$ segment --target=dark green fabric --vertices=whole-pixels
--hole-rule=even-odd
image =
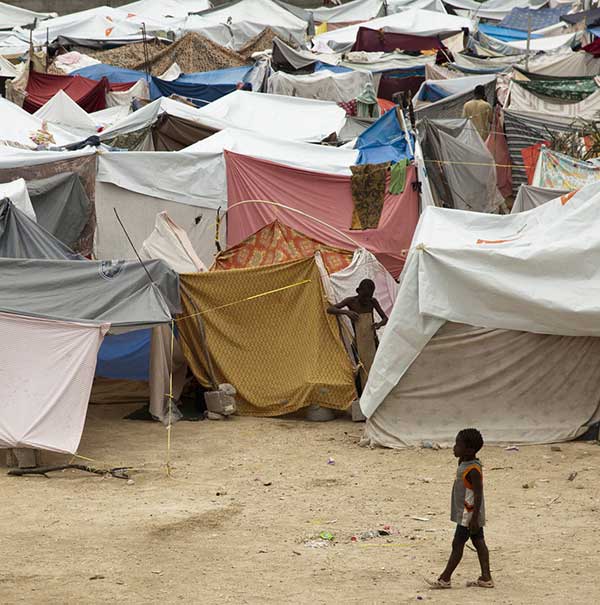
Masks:
[[[543,80],[519,81],[518,83],[531,93],[569,101],[581,101],[598,90],[598,87],[594,79],[587,78],[583,79],[561,80]]]
[[[406,175],[408,164],[408,160],[405,158],[400,160],[391,167],[391,174],[389,192],[394,195],[398,195],[404,192],[406,181]]]

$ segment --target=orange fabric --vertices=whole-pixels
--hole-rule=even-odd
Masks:
[[[563,205],[563,206],[568,203],[568,202],[579,190],[577,189],[566,194],[561,197],[561,205]]]
[[[523,158],[528,181],[528,184],[532,184],[535,171],[540,152],[541,146],[544,145],[549,146],[549,141],[543,141],[521,150],[521,154]]]
[[[218,254],[210,271],[265,266],[312,257],[316,251],[320,251],[329,274],[337,272],[347,267],[351,263],[353,252],[325,245],[275,220],[261,229],[240,243]]]
[[[377,101],[380,108],[382,114],[383,114],[392,109],[397,105],[393,102],[386,99],[378,98],[377,97]]]
[[[479,466],[474,464],[475,465],[471,465],[465,469],[462,476],[464,485],[469,489],[473,488],[472,484],[467,478],[468,474],[473,470],[475,470],[481,474],[481,471]]]

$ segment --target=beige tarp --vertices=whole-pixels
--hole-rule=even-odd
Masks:
[[[586,424],[599,419],[600,381],[600,337],[566,337],[505,330],[490,330],[447,322],[432,339],[399,382],[367,422],[365,435],[373,444],[396,448],[420,444],[427,439],[445,446],[451,446],[459,429],[474,426],[480,429],[487,444],[560,442],[575,438],[584,432]]]

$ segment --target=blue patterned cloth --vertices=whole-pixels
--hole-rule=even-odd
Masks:
[[[560,18],[571,10],[571,6],[567,5],[552,9],[551,8],[534,10],[529,8],[513,8],[511,12],[499,23],[500,27],[525,31],[528,31],[529,17],[531,14],[531,30],[533,31],[554,25],[560,22]]]

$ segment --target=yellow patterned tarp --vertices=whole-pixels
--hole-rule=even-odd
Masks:
[[[183,317],[201,313],[178,321],[180,340],[186,359],[196,378],[205,386],[210,387],[209,369],[202,344],[199,321],[203,326],[217,383],[231,383],[237,390],[238,411],[243,415],[276,416],[292,412],[312,404],[335,409],[346,409],[355,397],[353,371],[341,341],[336,319],[325,312],[327,304],[322,289],[320,275],[314,258],[270,266],[180,275]],[[255,296],[274,290],[281,290],[261,297]]]

